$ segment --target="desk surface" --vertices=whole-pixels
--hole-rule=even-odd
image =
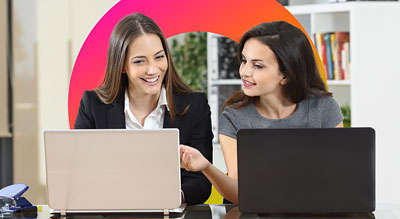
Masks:
[[[400,205],[386,204],[377,204],[376,210],[373,214],[369,215],[361,216],[335,217],[329,216],[325,217],[319,216],[279,216],[259,217],[256,215],[244,215],[239,212],[238,206],[234,205],[205,205],[187,206],[183,214],[171,215],[168,217],[171,218],[183,218],[187,219],[196,218],[196,219],[203,218],[220,218],[224,219],[239,218],[269,218],[273,219],[284,218],[310,218],[314,219],[321,218],[327,218],[331,219],[336,218],[346,218],[359,219],[363,218],[392,219],[400,219]],[[96,214],[76,214],[72,215],[67,215],[67,218],[83,218],[81,219],[107,218],[169,218],[167,217],[165,217],[161,214],[147,214],[143,215],[133,214],[102,214],[104,215]],[[60,218],[60,215],[53,215],[49,213],[49,209],[47,206],[43,206],[42,211],[38,213],[37,218],[40,219],[56,218]],[[15,218],[35,218],[36,215],[16,215]]]

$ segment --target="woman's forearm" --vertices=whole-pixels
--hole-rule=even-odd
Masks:
[[[238,203],[238,182],[237,180],[230,177],[225,174],[213,165],[211,163],[206,169],[202,170],[203,173],[214,186],[216,189],[223,197],[236,204]]]

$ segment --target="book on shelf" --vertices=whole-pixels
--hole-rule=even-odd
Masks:
[[[340,78],[340,80],[347,80],[348,78],[348,73],[349,69],[345,66],[348,66],[349,58],[348,52],[348,48],[346,52],[345,45],[345,44],[349,45],[349,33],[347,32],[337,32],[334,34],[338,37],[336,37],[338,46],[337,55],[338,53],[338,63],[339,63],[338,67]]]
[[[349,39],[350,37],[349,32],[328,32],[326,33],[315,33],[314,38],[316,43],[316,47],[320,58],[323,64],[327,80],[349,80],[350,62],[350,46]]]
[[[344,43],[344,58],[345,56],[343,63],[345,67],[344,69],[345,75],[344,74],[345,80],[350,80],[349,74],[350,70],[350,46],[349,42],[345,42],[347,43]]]
[[[332,58],[333,70],[333,80],[340,80],[340,79],[338,71],[339,66],[337,54],[338,49],[337,46],[337,39],[336,34],[330,34]]]
[[[328,79],[329,78],[327,66],[326,61],[326,56],[322,54],[324,54],[326,53],[325,44],[324,40],[323,35],[322,33],[316,33],[315,36],[316,47],[321,61],[323,65],[324,70],[326,79]]]
[[[326,56],[326,62],[328,73],[328,78],[329,80],[333,80],[334,77],[333,72],[332,58],[332,54],[331,50],[332,50],[331,46],[330,33],[326,33],[325,35],[324,33],[324,40],[326,48],[325,53],[326,54],[321,54]]]

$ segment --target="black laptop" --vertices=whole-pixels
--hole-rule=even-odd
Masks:
[[[375,131],[371,128],[327,128],[323,129],[247,129],[239,130],[237,138],[238,150],[238,163],[239,209],[242,213],[273,214],[315,214],[370,213],[375,210]]]

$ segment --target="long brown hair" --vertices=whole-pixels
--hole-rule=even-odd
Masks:
[[[127,51],[129,44],[139,36],[145,34],[156,34],[161,40],[168,62],[168,68],[166,72],[165,77],[162,83],[166,88],[166,93],[169,111],[172,121],[174,121],[174,117],[181,113],[176,111],[173,100],[173,93],[189,93],[193,92],[191,88],[182,81],[178,75],[172,60],[167,42],[161,30],[155,22],[150,18],[140,13],[135,13],[125,17],[121,20],[118,23],[113,30],[109,40],[108,51],[106,74],[103,82],[95,91],[100,99],[107,104],[113,103],[115,100],[123,95],[128,85],[128,79],[126,73],[123,72]],[[186,106],[185,112],[188,108]]]
[[[278,62],[280,72],[285,76],[287,82],[282,88],[284,96],[294,103],[298,103],[305,99],[308,94],[312,94],[320,96],[333,96],[327,90],[316,65],[314,54],[308,39],[302,31],[294,26],[284,21],[274,21],[276,22],[263,23],[254,27],[244,34],[240,42],[238,49],[238,53],[239,63],[242,59],[242,50],[247,40],[254,38],[266,45],[272,50]],[[254,97],[246,96],[242,90],[234,93],[224,104],[223,109],[228,106],[235,108],[240,108],[254,102],[258,97]]]

